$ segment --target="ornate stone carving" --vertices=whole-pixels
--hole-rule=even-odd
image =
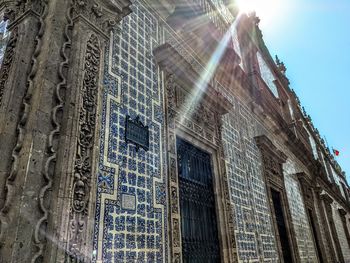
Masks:
[[[101,52],[98,38],[93,34],[88,41],[85,58],[84,75],[82,91],[82,98],[79,119],[79,134],[76,149],[76,153],[72,194],[72,200],[70,218],[70,229],[69,244],[67,249],[70,259],[75,259],[84,260],[84,256],[81,247],[84,242],[85,233],[86,234],[88,207],[90,192],[90,187],[92,175],[92,162],[93,148],[96,120],[96,113],[98,89],[98,78]]]
[[[171,205],[172,213],[179,213],[178,204],[178,199],[177,188],[173,186],[171,188],[171,196],[172,200]]]
[[[283,62],[281,62],[277,55],[275,56],[276,64],[281,73],[284,75],[286,74],[286,70],[287,70]]]
[[[16,23],[16,20],[21,17],[26,13],[30,12],[34,14],[39,17],[46,8],[46,1],[38,0],[15,0],[17,1],[12,1],[8,3],[5,3],[6,8],[4,14],[4,19],[9,19],[11,23]]]
[[[1,105],[5,86],[5,84],[9,75],[9,71],[10,71],[13,59],[15,53],[15,49],[17,41],[18,35],[18,29],[16,26],[11,32],[10,38],[7,44],[3,61],[2,62],[0,74],[0,107]]]
[[[176,105],[175,98],[175,85],[174,76],[175,75],[171,74],[167,76],[166,84],[165,84],[167,91],[167,95],[168,107],[172,109],[175,109]]]
[[[173,246],[176,247],[180,247],[180,231],[179,220],[175,218],[173,220]]]
[[[129,7],[131,4],[131,0],[103,0],[99,1],[91,0],[73,0],[74,6],[73,13],[73,17],[76,18],[80,16],[85,18],[88,23],[90,23],[105,33],[115,26],[120,19],[130,13],[131,11]]]
[[[174,255],[173,262],[176,263],[180,263],[181,262],[180,259],[180,254],[178,253],[174,253]]]
[[[172,157],[170,157],[170,174],[169,172],[171,180],[171,181],[176,183],[177,182],[177,178],[176,163],[176,159]]]
[[[259,136],[255,138],[258,147],[260,148],[262,155],[264,168],[265,170],[265,175],[269,177],[269,176],[273,177],[273,180],[279,180],[283,179],[282,163],[286,162],[287,157],[286,155],[277,149],[269,139],[265,136]]]
[[[169,132],[169,152],[173,154],[177,153],[176,152],[175,148],[177,147],[175,145],[176,141],[175,136],[174,134]]]
[[[275,159],[270,156],[266,155],[263,155],[264,164],[266,172],[270,175],[279,176],[281,175],[282,171],[281,164],[276,161]]]

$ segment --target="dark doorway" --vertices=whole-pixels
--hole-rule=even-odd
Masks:
[[[283,259],[285,263],[291,263],[293,262],[289,239],[288,237],[285,219],[284,216],[283,210],[280,193],[271,188],[271,192],[274,209],[274,214],[276,221],[279,235],[279,239],[281,246]]]
[[[312,213],[312,210],[308,209],[307,208],[308,212],[309,218],[311,224],[312,232],[314,239],[317,253],[319,261],[320,262],[324,262],[323,259],[321,252],[321,248],[319,242],[318,243],[318,238],[316,230],[316,228],[314,220]]]
[[[183,256],[183,262],[188,263],[211,263],[220,262],[220,247],[218,237],[218,229],[216,220],[215,201],[213,186],[213,180],[210,154],[205,152],[185,141],[181,139],[177,138],[177,147],[179,174],[180,204],[182,238]]]

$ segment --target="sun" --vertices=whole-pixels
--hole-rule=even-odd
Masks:
[[[283,8],[282,1],[285,1],[283,0],[236,0],[239,10],[240,13],[244,13],[248,14],[256,11],[256,15],[260,17],[262,21],[269,22],[273,21],[276,16],[281,12]]]

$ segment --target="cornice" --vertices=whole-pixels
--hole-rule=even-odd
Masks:
[[[315,188],[319,195],[321,196],[322,194],[322,190],[324,190],[326,192],[327,196],[331,198],[341,205],[344,209],[346,209],[350,214],[350,203],[347,202],[338,192],[333,189],[333,185],[332,185],[326,181],[319,177],[317,177],[316,182],[317,187]]]
[[[73,0],[72,13],[72,17],[74,21],[79,17],[83,17],[86,22],[94,27],[99,29],[107,35],[109,32],[122,18],[131,13],[130,4],[131,6],[131,0],[99,0],[101,1],[94,0]]]
[[[257,136],[254,138],[258,147],[264,153],[269,155],[273,157],[281,164],[287,161],[287,156],[282,152],[276,148],[276,147],[269,138],[265,135],[259,135],[261,136]]]

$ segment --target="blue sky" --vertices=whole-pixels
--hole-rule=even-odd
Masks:
[[[327,140],[330,148],[334,148],[340,151],[340,156],[336,158],[347,175],[348,182],[350,183],[350,86],[350,0],[275,0],[282,2],[283,6],[280,10],[274,10],[275,16],[264,17],[264,13],[260,14],[261,20],[260,27],[263,33],[265,42],[272,56],[277,54],[287,67],[287,76],[291,83],[291,87],[295,90],[307,112],[312,118],[314,125]]]

